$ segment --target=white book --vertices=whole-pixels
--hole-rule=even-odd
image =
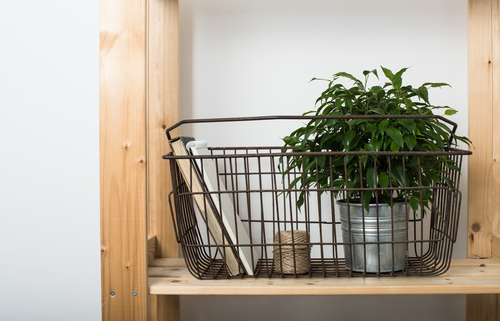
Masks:
[[[229,275],[232,276],[238,275],[243,269],[238,262],[234,250],[230,247],[222,246],[224,245],[230,245],[231,241],[222,228],[223,224],[219,217],[218,211],[212,204],[213,202],[211,198],[205,194],[198,194],[207,191],[207,189],[202,178],[197,169],[198,165],[189,159],[177,159],[178,166],[186,184],[192,194],[194,202],[198,208],[200,213],[207,225],[210,233],[216,244],[221,246],[219,249],[221,254],[225,260]],[[181,156],[188,156],[189,154],[186,145],[189,141],[194,141],[193,137],[179,137],[173,139],[169,142],[174,155]]]
[[[203,180],[208,191],[211,192],[223,192],[221,193],[211,193],[212,200],[217,212],[220,214],[223,224],[232,243],[233,244],[251,244],[249,235],[239,216],[235,211],[234,203],[226,189],[224,182],[218,175],[216,165],[213,159],[195,159],[200,172],[203,176]],[[237,247],[236,257],[239,257],[248,275],[253,275],[259,258],[256,247],[243,246],[245,247]],[[206,141],[191,141],[187,143],[186,148],[194,155],[211,155],[207,147]]]

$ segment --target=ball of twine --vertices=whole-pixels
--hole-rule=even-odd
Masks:
[[[273,250],[274,258],[274,265],[275,269],[278,273],[289,274],[303,274],[309,272],[311,246],[306,244],[301,245],[300,243],[309,243],[310,239],[308,231],[295,230],[293,231],[285,231],[277,232],[274,237],[274,242],[281,245],[275,245]],[[292,243],[296,245],[282,245],[285,244],[290,244]]]

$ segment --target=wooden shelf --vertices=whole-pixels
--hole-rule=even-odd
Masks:
[[[432,277],[418,277],[344,278],[327,278],[269,279],[265,278],[259,279],[205,280],[198,280],[190,275],[182,259],[165,259],[159,258],[151,262],[148,270],[150,294],[159,295],[374,295],[397,294],[485,294],[500,293],[500,262],[494,259],[454,259],[448,272],[442,276]]]

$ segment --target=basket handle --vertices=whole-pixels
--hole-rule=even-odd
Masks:
[[[169,194],[168,198],[169,202],[170,210],[173,224],[176,238],[177,243],[180,243],[180,239],[178,235],[177,227],[177,223],[175,219],[175,216],[173,210],[172,204],[171,197],[173,193],[173,191],[172,190]]]
[[[442,116],[436,115],[352,115],[330,116],[304,116],[282,115],[276,116],[267,116],[245,117],[221,118],[199,119],[192,119],[182,120],[165,130],[168,140],[171,140],[170,130],[171,131],[184,124],[202,123],[223,122],[257,121],[268,120],[297,120],[330,119],[352,119],[356,118],[365,119],[379,119],[384,118],[389,119],[412,118],[414,119],[431,118],[439,119],[453,126],[452,132],[455,133],[458,125],[455,123]]]

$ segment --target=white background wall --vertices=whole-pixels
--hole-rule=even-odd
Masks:
[[[0,1],[0,273],[0,320],[100,320],[98,110],[98,1],[73,2],[49,0],[42,1]],[[428,81],[449,82],[454,88],[435,91],[431,97],[437,103],[448,104],[461,112],[455,117],[462,135],[467,132],[467,111],[466,0],[382,0],[311,0],[307,2],[295,0],[181,0],[181,118],[285,114],[299,114],[311,108],[323,84],[307,82],[313,77],[328,77],[336,71],[347,71],[360,75],[361,71],[383,65],[392,69],[411,66],[405,79],[415,85]],[[464,320],[464,296],[288,297],[188,297],[181,300],[182,320],[329,320],[333,319],[408,320]],[[266,127],[231,125],[214,129],[205,125],[183,130],[206,140],[212,145],[276,145],[296,125],[272,123]],[[465,256],[465,224],[463,223],[456,256]]]
[[[8,321],[27,320],[53,321],[58,320],[100,320],[99,157],[99,86],[99,1],[0,1],[0,320]]]

